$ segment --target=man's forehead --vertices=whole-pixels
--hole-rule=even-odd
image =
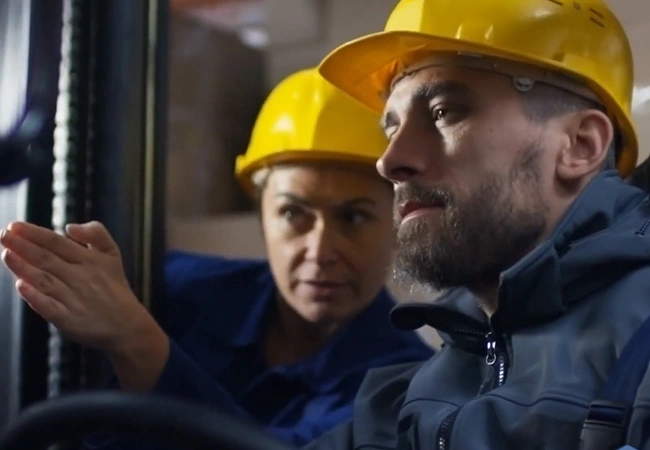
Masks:
[[[393,82],[390,90],[387,94],[386,103],[387,108],[393,102],[425,100],[445,95],[468,96],[481,91],[481,86],[491,74],[484,73],[480,75],[477,70],[458,67],[426,67],[399,77]]]
[[[482,86],[503,77],[499,74],[475,68],[452,65],[451,66],[441,65],[426,66],[413,71],[403,73],[397,76],[392,80],[388,95],[399,88],[403,89],[405,85],[412,89],[414,85],[418,85],[427,84],[431,85],[440,84],[454,85],[458,88],[462,87],[465,91],[478,89]]]

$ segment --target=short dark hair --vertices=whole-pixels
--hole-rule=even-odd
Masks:
[[[521,98],[525,113],[532,121],[539,122],[544,122],[550,119],[567,113],[581,111],[589,109],[594,109],[607,113],[604,107],[585,98],[564,89],[543,83],[536,83],[530,91],[520,93]],[[608,154],[603,165],[602,170],[616,169],[617,153],[618,149],[616,143],[617,139],[614,139],[608,150]]]

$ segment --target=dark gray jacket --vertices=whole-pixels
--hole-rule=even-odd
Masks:
[[[550,238],[514,266],[502,274],[498,310],[489,322],[480,312],[473,296],[463,289],[452,290],[432,304],[410,304],[398,306],[392,313],[393,324],[401,328],[435,327],[443,336],[444,348],[426,363],[396,366],[370,371],[357,398],[354,419],[309,445],[309,450],[392,449],[499,450],[503,449],[578,450],[582,425],[591,402],[605,383],[609,371],[632,334],[650,313],[650,204],[642,191],[627,185],[612,171],[596,177],[571,207]],[[628,437],[629,443],[639,449],[650,449],[650,378],[648,374],[638,393]]]

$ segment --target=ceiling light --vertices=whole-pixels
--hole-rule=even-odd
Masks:
[[[239,37],[243,44],[252,48],[259,49],[265,48],[269,45],[270,41],[269,35],[267,31],[263,28],[259,26],[247,26],[240,29],[238,33]]]

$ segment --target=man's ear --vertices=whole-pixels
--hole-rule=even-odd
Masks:
[[[598,172],[607,158],[609,149],[614,137],[614,129],[611,121],[602,111],[590,109],[573,113],[562,119],[566,121],[566,132],[569,139],[566,141],[568,145],[558,154],[557,169],[557,174],[560,179],[569,182],[580,180],[586,174]]]

